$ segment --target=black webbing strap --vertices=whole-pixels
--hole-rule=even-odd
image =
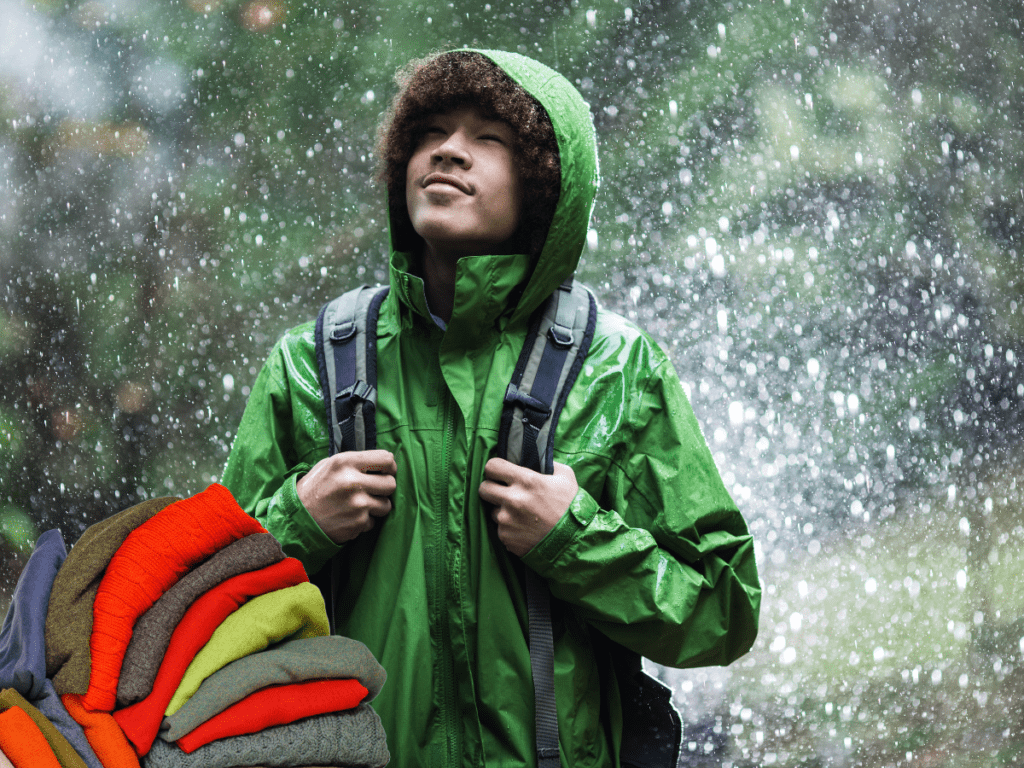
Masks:
[[[354,450],[356,445],[355,414],[356,407],[368,403],[373,394],[366,382],[357,379],[357,355],[356,344],[358,335],[354,317],[352,320],[334,328],[329,337],[333,353],[335,377],[334,413],[342,438],[337,451]]]
[[[528,614],[531,670],[534,684],[536,739],[538,758],[538,768],[559,768],[557,708],[554,687],[554,655],[550,605],[550,593],[544,581],[528,567],[525,571],[525,581]]]

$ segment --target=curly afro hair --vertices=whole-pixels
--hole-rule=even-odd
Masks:
[[[400,250],[415,250],[422,241],[412,228],[406,204],[406,167],[424,131],[426,118],[470,105],[479,109],[489,118],[501,120],[513,128],[516,143],[513,148],[524,193],[519,226],[509,245],[510,252],[524,252],[536,256],[542,248],[560,193],[560,164],[556,137],[550,120],[542,105],[488,58],[476,52],[452,51],[412,61],[395,75],[399,89],[378,131],[377,154],[380,165],[378,177],[386,185],[395,243]]]

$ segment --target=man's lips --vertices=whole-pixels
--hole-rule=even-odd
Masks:
[[[465,182],[456,176],[437,172],[426,175],[420,182],[420,186],[425,188],[433,184],[446,184],[455,187],[467,195],[473,194],[472,188]]]

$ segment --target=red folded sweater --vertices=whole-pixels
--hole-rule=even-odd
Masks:
[[[269,727],[291,723],[302,718],[346,710],[357,706],[367,694],[367,689],[354,679],[319,680],[268,687],[252,693],[202,724],[176,742],[184,752],[190,753],[216,739],[254,733]]]
[[[149,695],[140,701],[113,713],[113,717],[141,756],[147,754],[156,736],[165,712],[189,665],[223,620],[245,602],[253,597],[309,581],[301,562],[292,557],[262,569],[237,575],[208,591],[193,603],[174,630]]]
[[[243,511],[226,488],[214,483],[203,492],[169,505],[130,533],[111,558],[98,589],[93,605],[93,626],[90,641],[91,668],[89,686],[83,701],[85,708],[110,712],[115,706],[117,683],[122,663],[136,620],[189,570],[235,540],[251,534],[265,532],[256,520]]]
[[[16,768],[62,768],[40,729],[22,708],[12,707],[0,713],[0,748]]]

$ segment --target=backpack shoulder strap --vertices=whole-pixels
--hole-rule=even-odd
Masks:
[[[583,285],[569,278],[552,295],[534,318],[506,393],[499,437],[499,455],[514,463],[549,475],[553,469],[554,436],[559,415],[582,366],[593,338],[596,323],[597,305],[593,294]]]
[[[554,437],[559,415],[582,366],[594,335],[597,307],[595,298],[586,287],[570,278],[557,289],[534,318],[506,393],[498,444],[499,455],[522,466],[547,474],[552,473]],[[530,569],[525,570],[525,584],[529,625],[529,644],[535,699],[536,742],[539,768],[559,768],[558,730],[554,686],[554,654],[549,590],[543,580]]]
[[[376,330],[380,307],[389,290],[387,286],[374,288],[364,285],[345,293],[324,305],[317,318],[315,339],[320,380],[326,411],[331,455],[343,451],[372,449],[376,444],[375,416],[376,400]]]
[[[330,440],[329,455],[344,451],[372,449],[376,447],[375,411],[376,407],[376,364],[377,322],[381,304],[389,291],[387,286],[373,288],[363,285],[336,298],[324,305],[318,316],[315,329],[316,354]],[[334,612],[339,576],[339,560],[333,557],[309,579],[319,588],[324,597],[331,634],[336,630]]]

